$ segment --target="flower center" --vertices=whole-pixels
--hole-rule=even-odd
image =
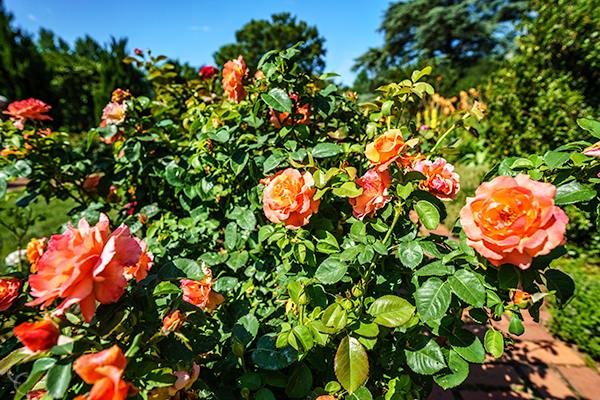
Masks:
[[[509,205],[505,205],[503,209],[499,211],[499,215],[500,219],[504,222],[505,225],[509,225],[516,220],[519,216]]]

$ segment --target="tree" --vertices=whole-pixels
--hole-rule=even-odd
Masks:
[[[408,0],[390,4],[379,31],[385,33],[385,42],[382,47],[369,49],[366,53],[357,59],[354,70],[363,69],[374,71],[384,71],[393,66],[402,66],[413,63],[420,59],[440,58],[454,67],[471,65],[484,57],[502,53],[505,43],[510,41],[514,32],[509,29],[507,22],[517,20],[528,7],[528,1],[524,0]]]
[[[325,39],[320,37],[316,27],[310,27],[303,21],[298,21],[287,12],[271,15],[272,21],[264,20],[252,20],[241,29],[236,32],[236,43],[223,46],[213,55],[217,66],[222,67],[227,61],[242,55],[249,69],[255,71],[261,56],[271,50],[283,50],[301,41],[305,42],[299,47],[298,64],[301,71],[309,73],[313,72],[320,73],[325,68],[324,58],[326,51],[323,46]]]

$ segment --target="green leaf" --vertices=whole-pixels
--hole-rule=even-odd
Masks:
[[[193,280],[202,280],[205,276],[199,264],[193,260],[183,259],[178,259],[168,262],[161,267],[158,274],[160,280],[171,280],[185,278]]]
[[[578,125],[583,129],[588,131],[594,136],[598,138],[600,138],[600,122],[598,121],[591,120],[591,119],[582,118],[577,120]]]
[[[420,220],[427,229],[432,230],[436,229],[440,222],[440,217],[439,213],[437,209],[434,205],[429,202],[425,200],[421,200],[414,204],[414,208]]]
[[[328,327],[332,327],[338,329],[342,329],[346,326],[347,320],[347,313],[339,303],[333,303],[324,310],[321,320],[324,325]]]
[[[259,323],[256,317],[252,314],[246,314],[237,321],[232,331],[231,339],[232,345],[235,339],[239,340],[246,348],[254,340],[258,332]]]
[[[245,250],[240,253],[234,251],[234,252],[230,253],[228,259],[227,257],[226,265],[234,271],[236,271],[246,265],[249,259],[249,253]]]
[[[259,229],[258,236],[259,242],[262,243],[274,233],[275,229],[272,225],[264,225]]]
[[[184,185],[183,178],[185,174],[185,170],[173,162],[166,167],[165,172],[165,178],[169,184],[176,187],[180,187]]]
[[[468,363],[457,353],[453,350],[442,349],[448,366],[448,368],[443,369],[433,377],[436,383],[445,390],[458,386],[468,377],[469,369]]]
[[[69,387],[69,385],[71,378],[72,362],[66,362],[61,360],[52,366],[49,370],[46,377],[46,388],[48,391],[48,395],[54,398],[62,398]]]
[[[560,305],[566,304],[573,295],[575,291],[575,284],[570,276],[561,271],[554,269],[548,269],[544,274],[547,283],[547,287],[548,291],[554,291],[556,296],[558,300]]]
[[[6,193],[7,189],[7,182],[4,176],[0,176],[0,199],[2,199]]]
[[[233,171],[236,176],[241,173],[245,167],[248,161],[250,156],[249,152],[242,150],[237,150],[232,156],[230,160],[230,164]]]
[[[402,264],[407,267],[414,270],[423,260],[423,251],[421,247],[417,241],[406,241],[399,244],[398,252],[399,258]]]
[[[353,182],[345,182],[340,186],[334,187],[332,191],[336,196],[343,197],[347,197],[352,198],[360,196],[363,192],[363,188],[355,183]]]
[[[562,165],[570,159],[571,153],[566,152],[548,151],[544,156],[544,160],[546,164],[550,169],[554,169]]]
[[[449,338],[449,342],[453,349],[465,359],[470,362],[475,363],[484,363],[485,352],[482,344],[478,338],[470,331],[463,329],[457,329]]]
[[[455,293],[459,298],[467,303],[476,307],[483,307],[486,298],[485,289],[483,285],[475,275],[475,274],[464,269],[460,269],[453,275],[448,278],[448,282],[453,293]]]
[[[256,226],[256,218],[252,210],[246,208],[242,208],[239,217],[235,220],[241,228],[249,231],[253,231]]]
[[[272,153],[265,161],[263,164],[263,173],[266,174],[276,168],[287,158],[286,154],[280,151],[275,151],[277,152]]]
[[[506,289],[517,288],[519,283],[519,274],[518,270],[515,266],[508,264],[504,264],[499,267],[498,273],[498,277],[499,283],[501,289]]]
[[[15,395],[14,400],[19,400],[23,398],[34,386],[47,370],[51,368],[56,362],[56,360],[52,358],[41,358],[36,361],[33,365],[32,369],[26,381],[21,385],[18,388]]]
[[[490,329],[486,332],[484,340],[486,350],[496,358],[498,358],[502,356],[504,349],[504,341],[501,331],[495,331]]]
[[[229,252],[233,251],[235,249],[237,240],[237,226],[238,226],[236,222],[230,222],[225,229],[224,242],[225,249]]]
[[[13,366],[24,361],[33,354],[25,347],[21,347],[9,353],[10,354],[0,361],[0,375],[4,375]]]
[[[441,260],[437,260],[422,267],[415,271],[415,276],[444,276],[454,274],[455,270],[454,266],[451,264],[444,264]]]
[[[306,396],[310,390],[313,381],[311,372],[309,367],[302,363],[299,363],[295,369],[285,390],[286,395],[291,398],[302,398]]]
[[[260,388],[262,383],[262,380],[259,374],[250,372],[252,373],[246,373],[238,378],[236,383],[239,388],[246,388],[250,390],[256,390]]]
[[[379,298],[372,303],[367,312],[374,317],[374,322],[378,324],[391,328],[394,328],[406,324],[414,314],[415,308],[406,300],[397,296],[391,295],[386,295]]]
[[[428,279],[422,287],[415,292],[416,306],[422,321],[426,322],[428,321],[442,318],[445,314],[450,304],[451,296],[451,292],[448,284],[440,279],[435,277]]]
[[[257,392],[256,395],[255,399],[258,400],[276,400],[276,398],[274,395],[270,390],[266,388],[263,388]]]
[[[287,92],[282,89],[278,88],[272,88],[267,95],[267,93],[262,93],[261,96],[262,100],[270,107],[276,111],[283,112],[292,113],[292,101]]]
[[[258,341],[256,346],[257,348],[252,353],[252,361],[260,368],[273,371],[282,369],[292,364],[297,359],[297,351],[289,346],[279,349],[276,346],[276,340],[277,336],[273,334],[268,334],[261,337]]]
[[[557,188],[556,193],[554,200],[556,205],[562,205],[589,201],[595,198],[597,194],[595,190],[587,189],[585,188],[576,181],[572,181],[568,183]]]
[[[314,345],[313,337],[308,327],[303,325],[298,325],[292,329],[293,336],[296,340],[291,340],[292,336],[289,337],[288,340],[291,346],[304,353],[308,352]]]
[[[349,400],[373,400],[372,394],[370,392],[365,386],[361,386],[360,388],[356,390],[353,394],[348,397]]]
[[[337,145],[333,143],[320,143],[312,148],[311,154],[316,158],[323,158],[335,156],[342,152],[342,148]]]
[[[420,70],[414,70],[411,76],[411,81],[412,79],[413,83],[418,81],[422,77],[430,74],[432,70],[432,67],[430,66],[426,66],[426,67],[419,71]]]
[[[366,351],[363,345],[356,339],[347,335],[341,342],[337,350],[334,360],[334,372],[339,382],[346,391],[350,394],[354,393],[358,389],[366,382],[369,374],[369,363]]]
[[[439,371],[446,366],[444,357],[438,344],[433,339],[421,335],[410,338],[410,339],[405,350],[406,360],[408,365],[414,372],[425,375],[431,375]]]
[[[524,332],[524,328],[522,324],[522,320],[515,314],[513,314],[510,321],[509,326],[509,332],[516,335],[521,336]]]
[[[331,254],[338,253],[340,250],[339,245],[335,236],[329,232],[324,230],[319,230],[315,232],[315,236],[317,240],[316,251],[322,253],[327,254]]]
[[[345,263],[341,261],[336,257],[329,257],[320,264],[315,273],[315,278],[320,282],[324,284],[334,284],[341,280],[347,271],[348,267]]]

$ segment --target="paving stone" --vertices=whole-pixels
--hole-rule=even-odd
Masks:
[[[435,384],[434,385],[432,392],[428,398],[428,400],[455,400],[455,398],[450,390],[443,390],[439,385]]]
[[[588,367],[575,367],[557,366],[558,370],[575,389],[586,399],[592,400],[600,398],[600,376]]]
[[[523,363],[536,364],[577,365],[583,366],[585,363],[571,348],[560,342],[554,341],[539,342],[521,341],[516,341],[513,349],[510,353],[514,360]]]
[[[561,379],[558,374],[554,372],[551,368],[543,366],[535,366],[521,365],[520,367],[534,386],[535,390],[539,392],[545,400],[578,400],[578,398]]]
[[[460,394],[463,400],[482,400],[486,399],[493,400],[507,399],[524,400],[528,400],[532,398],[526,393],[518,392],[513,392],[493,391],[489,392],[479,391],[460,391]]]
[[[502,364],[471,364],[468,378],[465,382],[466,384],[494,386],[501,387],[501,386],[510,387],[521,386],[522,382],[513,366]]]

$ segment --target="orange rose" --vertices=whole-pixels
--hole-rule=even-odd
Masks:
[[[377,138],[374,142],[367,145],[365,151],[365,155],[370,161],[372,165],[376,165],[379,171],[385,170],[388,166],[400,156],[402,152],[409,148],[413,148],[417,144],[418,140],[414,139],[404,142],[401,131],[397,129],[392,129]]]
[[[428,191],[439,199],[446,201],[453,200],[456,196],[460,188],[460,178],[458,174],[454,172],[454,166],[447,163],[445,159],[441,158],[437,158],[434,162],[425,160],[417,162],[414,167],[414,171],[418,171],[424,174],[427,179],[419,181],[419,187],[423,190]]]
[[[547,254],[556,247],[565,243],[564,233],[569,219],[561,208],[554,205],[554,196],[557,188],[551,184],[533,181],[528,175],[519,174],[516,178],[501,176],[482,184],[476,191],[476,197],[467,198],[467,203],[460,212],[460,220],[467,237],[467,243],[496,266],[506,263],[517,265],[522,269],[528,269],[534,257]]]
[[[33,274],[36,270],[36,264],[40,257],[42,256],[46,246],[47,239],[48,238],[44,237],[40,239],[32,238],[27,245],[27,258],[31,265],[30,270]]]
[[[303,116],[301,119],[294,121],[294,117],[290,118],[289,119],[290,113],[284,112],[277,112],[272,109],[270,110],[271,114],[270,120],[276,128],[281,128],[280,120],[285,125],[290,125],[294,123],[308,125],[310,122],[310,117],[309,108],[308,104],[306,104],[300,108],[296,110],[295,114],[299,114]],[[293,102],[295,108],[298,98],[297,94],[291,94],[289,95]]]
[[[247,93],[243,86],[243,78],[249,73],[241,54],[237,59],[228,61],[224,66],[223,71],[223,77],[222,81],[225,92],[229,98],[237,103],[239,103],[246,97]]]
[[[50,321],[50,320],[46,319],[41,321],[33,323],[29,323],[25,322],[19,325],[14,328],[14,335],[30,350],[34,352],[41,350],[42,351],[50,350],[51,348],[55,346],[58,340],[59,332],[56,326]]]
[[[379,172],[373,169],[367,171],[364,175],[354,182],[363,187],[363,193],[357,197],[350,198],[349,201],[353,208],[353,215],[358,219],[363,220],[365,216],[372,217],[376,211],[384,207],[392,198],[387,193],[391,183],[391,179],[387,171]]]
[[[179,310],[177,310],[164,317],[163,322],[163,334],[166,334],[170,332],[174,332],[179,330],[185,321],[186,318],[181,315]]]
[[[43,310],[58,298],[64,299],[51,316],[62,315],[67,308],[74,304],[79,304],[84,319],[89,323],[94,315],[97,301],[103,304],[116,302],[124,292],[127,284],[123,269],[127,265],[135,265],[140,261],[141,247],[131,235],[127,226],[123,224],[110,235],[108,216],[101,214],[98,224],[91,228],[85,218],[80,219],[77,229],[71,226],[61,235],[53,235],[48,244],[48,248],[37,263],[37,273],[30,276],[31,295],[37,298],[25,305],[29,306],[40,305]]]
[[[126,265],[124,268],[124,274],[125,278],[129,281],[135,277],[137,283],[147,277],[149,271],[153,264],[154,256],[152,252],[147,251],[147,244],[139,238],[134,238],[140,247],[141,251],[141,255],[138,262],[133,266]]]
[[[52,107],[39,100],[32,98],[28,98],[30,99],[14,102],[8,105],[8,110],[3,112],[3,114],[11,115],[10,120],[15,121],[14,126],[21,130],[25,129],[23,123],[28,119],[37,120],[52,120],[52,118],[46,115],[42,115],[50,110]]]
[[[78,375],[88,384],[94,384],[87,399],[90,400],[124,400],[131,385],[122,380],[122,373],[126,365],[126,360],[120,348],[116,344],[114,346],[95,354],[90,354],[79,357],[73,364],[73,368]]]
[[[10,278],[8,279],[4,278],[0,278],[0,311],[4,311],[10,307],[12,303],[18,296],[19,292],[19,288],[21,287],[22,281],[17,278]]]
[[[302,173],[294,168],[289,168],[260,181],[266,186],[263,192],[263,209],[267,218],[271,221],[275,223],[285,222],[286,229],[297,229],[307,224],[312,214],[318,211],[320,200],[315,201],[313,198],[316,189],[312,187],[315,181],[309,171]]]
[[[206,267],[203,262],[202,269],[205,276],[201,281],[197,281],[188,279],[181,279],[181,287],[183,290],[183,300],[188,302],[201,308],[207,312],[212,312],[220,304],[224,301],[224,297],[221,295],[212,291],[212,287],[214,284],[212,277],[212,271]]]
[[[528,293],[524,291],[516,289],[514,293],[512,299],[515,305],[520,308],[528,308],[532,306],[533,304],[532,296]]]

